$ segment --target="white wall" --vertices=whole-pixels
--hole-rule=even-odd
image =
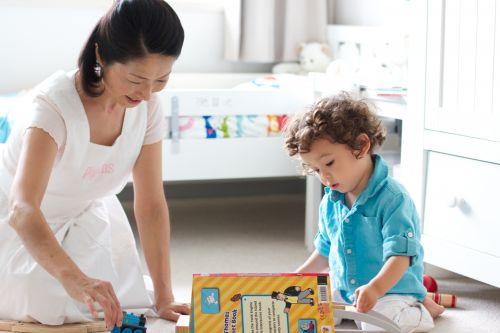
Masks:
[[[405,26],[408,22],[407,18],[410,14],[410,1],[423,1],[421,0],[334,0],[333,20],[333,24],[352,25],[383,26],[393,26],[398,27]]]
[[[100,1],[80,1],[74,2],[54,1],[49,4],[41,1],[8,1],[0,4],[0,94],[18,91],[33,86],[58,69],[69,70],[76,67],[77,58],[81,47],[98,19],[106,9],[107,4]],[[180,59],[173,70],[179,72],[265,72],[270,70],[271,64],[244,64],[228,62],[223,59],[223,14],[221,6],[201,6],[178,4],[174,3],[173,7],[178,11],[186,33],[185,45]]]
[[[232,62],[224,60],[224,14],[221,6],[216,6],[215,9],[210,9],[205,6],[191,6],[173,3],[173,8],[177,11],[185,29],[186,39],[182,54],[176,66],[176,70],[182,72],[269,72],[273,64],[246,63]]]
[[[62,8],[27,6],[0,6],[0,63],[0,93],[9,92],[29,87],[59,69],[70,69],[76,66],[76,61],[80,48],[84,42],[91,28],[97,20],[102,11],[99,7],[91,8],[79,6],[70,10]]]
[[[93,26],[108,6],[109,1],[99,0],[73,0],[69,1],[55,0],[1,0],[0,5],[0,93],[13,92],[33,86],[58,69],[68,70],[75,67],[80,49]],[[248,64],[225,61],[223,57],[223,23],[222,0],[175,0],[171,2],[182,20],[186,33],[186,38],[183,52],[174,69],[178,72],[268,72],[273,64]],[[409,0],[334,0],[333,13],[329,13],[333,18],[335,24],[362,25],[397,25],[406,20],[409,4]]]

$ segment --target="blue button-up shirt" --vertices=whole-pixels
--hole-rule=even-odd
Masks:
[[[422,283],[423,275],[423,249],[420,243],[421,230],[419,217],[413,202],[406,190],[389,175],[387,164],[379,155],[373,155],[374,171],[366,187],[360,194],[350,209],[345,205],[345,194],[326,188],[320,207],[319,231],[314,241],[316,248],[320,254],[328,258],[332,283],[332,287],[338,290],[346,302],[354,302],[354,293],[357,288],[370,282],[379,272],[390,256],[410,256],[410,266],[396,285],[389,290],[387,294],[398,294],[415,296],[418,300],[423,300],[426,294],[426,290]]]

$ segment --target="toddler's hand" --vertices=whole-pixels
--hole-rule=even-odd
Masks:
[[[356,307],[357,311],[364,313],[372,309],[375,305],[377,301],[380,296],[378,292],[374,286],[368,284],[360,287],[355,291],[355,300],[353,305]]]

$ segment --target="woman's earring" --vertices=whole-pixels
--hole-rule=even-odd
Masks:
[[[97,61],[96,64],[94,66],[94,71],[96,76],[100,79],[101,79],[103,74],[102,71],[102,67]]]

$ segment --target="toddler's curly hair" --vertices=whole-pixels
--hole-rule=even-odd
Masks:
[[[314,104],[307,110],[294,116],[286,125],[284,129],[285,145],[289,155],[294,156],[300,153],[305,153],[309,152],[312,144],[319,139],[327,139],[333,143],[347,144],[353,151],[359,151],[361,147],[357,139],[359,135],[364,133],[369,137],[370,143],[370,155],[377,146],[381,146],[386,137],[386,130],[379,119],[370,109],[369,105],[362,100],[357,100],[344,92],[337,95],[321,99]]]

